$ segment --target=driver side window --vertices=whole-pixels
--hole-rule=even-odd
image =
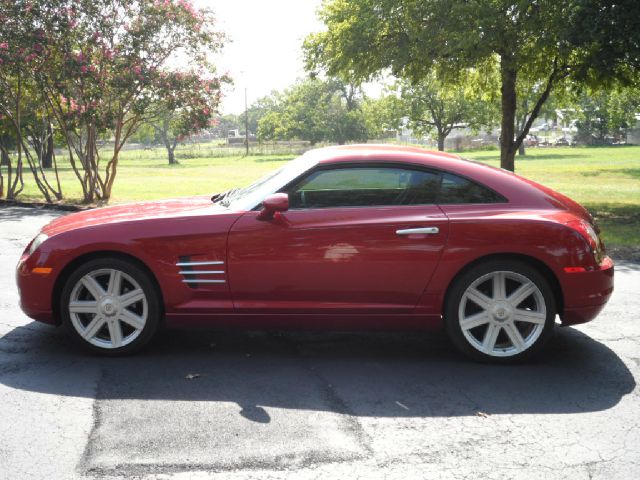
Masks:
[[[288,190],[291,209],[350,207],[425,204],[434,204],[439,182],[439,175],[431,172],[404,168],[382,167],[348,167],[317,170]]]

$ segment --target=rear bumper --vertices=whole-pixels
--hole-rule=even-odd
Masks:
[[[561,317],[563,325],[573,325],[587,322],[595,318],[602,310],[608,301],[613,291],[614,285],[614,262],[607,256],[599,266],[592,270],[570,273],[563,273],[562,284],[564,296],[564,308]]]

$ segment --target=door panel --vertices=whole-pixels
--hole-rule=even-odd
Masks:
[[[414,309],[438,262],[446,241],[448,230],[448,219],[437,206],[412,206],[336,208],[292,210],[276,216],[272,221],[257,221],[257,212],[247,212],[232,226],[228,246],[228,268],[229,282],[236,311],[259,313],[311,313],[328,312],[371,313],[406,312]],[[438,232],[399,234],[395,231],[415,228],[436,228]]]

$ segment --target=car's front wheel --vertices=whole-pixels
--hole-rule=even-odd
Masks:
[[[159,297],[148,273],[135,264],[116,258],[104,258],[89,261],[74,271],[68,278],[62,292],[61,315],[65,328],[79,344],[93,352],[111,356],[124,355],[137,351],[146,345],[156,332],[159,323],[160,311]]]
[[[538,270],[523,262],[500,260],[476,265],[457,278],[452,285],[448,294],[445,307],[445,324],[449,335],[454,344],[465,354],[473,359],[498,363],[509,363],[527,358],[537,353],[544,345],[550,336],[554,326],[556,311],[554,297],[547,280]]]

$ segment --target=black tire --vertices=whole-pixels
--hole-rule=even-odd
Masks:
[[[458,350],[472,360],[488,363],[506,364],[515,363],[530,359],[540,353],[552,335],[555,323],[556,309],[555,298],[547,280],[538,270],[524,262],[513,260],[495,260],[477,264],[457,277],[450,286],[445,300],[444,317],[445,327],[449,337]],[[532,302],[532,309],[539,317],[539,325],[517,320],[513,312],[520,312],[520,309],[511,310],[507,309],[507,318],[498,318],[506,313],[494,301],[492,309],[484,309],[472,301],[466,301],[462,306],[463,297],[468,288],[485,278],[500,272],[506,272],[505,291],[509,296],[509,282],[514,283],[517,290],[518,281],[523,277],[533,283],[539,290],[523,301]],[[485,312],[493,325],[481,325],[463,330],[460,320],[460,310],[470,318],[475,307],[480,315]],[[508,334],[506,327],[510,329],[515,325],[522,338],[531,342],[522,352]],[[490,328],[497,330],[491,354],[481,351],[482,340],[486,340]],[[480,289],[489,288],[487,283],[480,283],[475,286]],[[544,313],[538,303],[544,301]],[[467,308],[472,308],[471,313],[467,314]],[[515,307],[522,307],[522,302]],[[516,279],[507,278],[511,275]]]
[[[92,353],[110,357],[125,356],[138,352],[148,344],[157,332],[160,325],[162,312],[160,296],[154,283],[148,272],[134,263],[118,258],[101,258],[91,260],[77,268],[67,279],[63,288],[60,306],[60,315],[64,329],[75,342],[82,348]],[[82,336],[72,320],[69,306],[74,289],[80,280],[88,274],[108,269],[116,270],[123,273],[135,281],[144,293],[146,304],[146,321],[133,340],[118,348],[108,348],[92,344]],[[123,327],[129,327],[124,323],[119,321],[119,329],[122,336],[124,336]],[[87,314],[86,318],[90,319],[93,314]],[[75,322],[79,322],[77,315]],[[122,282],[128,282],[125,278]],[[134,304],[133,308],[140,304]]]

